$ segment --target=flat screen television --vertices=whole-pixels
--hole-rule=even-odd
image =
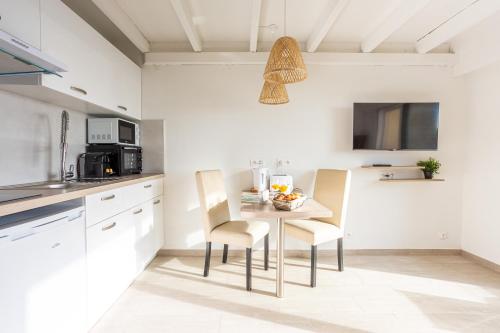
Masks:
[[[353,149],[376,150],[437,150],[438,146],[439,108],[439,103],[354,103],[353,126]]]

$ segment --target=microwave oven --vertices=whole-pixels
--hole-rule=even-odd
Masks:
[[[140,143],[140,138],[139,125],[133,122],[118,118],[91,118],[87,120],[87,142],[90,144],[118,144],[138,146]]]

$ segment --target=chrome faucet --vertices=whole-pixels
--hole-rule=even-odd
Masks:
[[[65,182],[67,178],[66,169],[66,158],[68,146],[67,141],[67,135],[69,123],[69,115],[67,111],[63,110],[61,116],[61,129],[60,152],[60,181]]]

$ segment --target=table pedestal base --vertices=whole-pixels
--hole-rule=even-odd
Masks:
[[[278,218],[277,220],[278,224],[277,233],[276,270],[276,296],[280,298],[284,297],[284,232],[284,218]]]

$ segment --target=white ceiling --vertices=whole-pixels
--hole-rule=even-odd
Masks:
[[[204,50],[217,51],[248,51],[252,18],[252,0],[182,0],[190,11],[189,16],[201,41]],[[170,0],[107,0],[116,2],[116,10],[120,10],[129,18],[131,23],[151,46],[152,51],[192,51],[190,41]],[[349,0],[346,6],[328,30],[319,47],[318,51],[337,51],[345,49],[345,45],[350,45],[350,51],[359,51],[362,42],[383,23],[387,21],[393,11],[413,0]],[[427,4],[413,15],[387,37],[374,51],[384,50],[390,45],[396,45],[392,50],[407,52],[413,50],[416,42],[424,36],[478,0],[430,0]],[[304,45],[318,24],[322,23],[329,8],[343,0],[287,0],[287,34],[294,37]],[[274,33],[268,28],[260,28],[258,36],[258,51],[268,50],[273,41],[283,35],[284,0],[261,0],[260,20],[259,25],[264,26],[274,24],[279,27]],[[434,50],[448,51],[447,40]]]

